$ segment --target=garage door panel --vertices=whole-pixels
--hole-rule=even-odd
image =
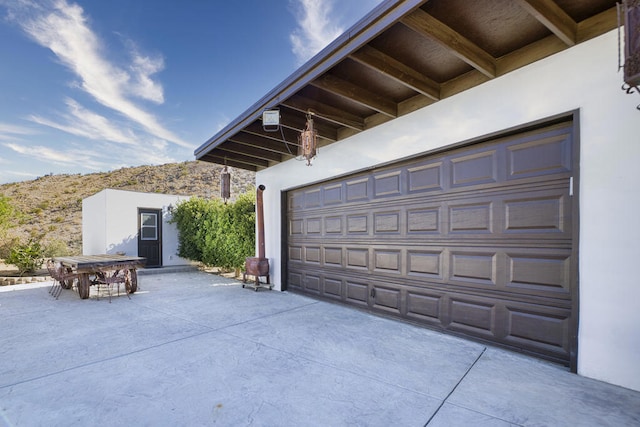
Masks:
[[[573,272],[573,201],[568,191],[572,174],[572,124],[561,124],[544,129],[432,155],[412,159],[288,192],[288,288],[407,319],[457,334],[463,334],[524,350],[555,360],[568,361],[572,352],[570,348],[574,288],[577,284]]]
[[[337,184],[334,184],[323,187],[323,205],[330,206],[334,204],[338,204],[343,202],[343,186],[342,182]]]
[[[305,263],[308,263],[315,264],[319,265],[321,260],[320,258],[321,250],[319,246],[306,246],[305,249],[304,253],[305,255],[304,259]]]
[[[311,274],[306,274],[304,275],[303,276],[303,287],[308,291],[310,291],[316,293],[320,293],[320,276]]]
[[[441,211],[441,206],[426,206],[424,207],[418,207],[408,208],[406,212],[407,218],[406,224],[407,230],[407,234],[419,234],[436,235],[441,233],[441,220],[442,216]]]
[[[367,283],[360,283],[352,281],[346,281],[346,298],[347,302],[353,303],[360,306],[367,306],[369,302],[369,287]]]
[[[403,273],[402,264],[402,260],[403,258],[401,250],[377,249],[373,249],[374,261],[374,271],[381,273],[390,273],[399,274]]]
[[[467,204],[449,205],[449,221],[450,228],[448,232],[458,234],[489,234],[493,232],[493,203],[489,201],[471,204]]]
[[[330,235],[334,235],[343,234],[344,230],[343,225],[344,221],[342,216],[329,216],[325,218],[325,234]]]
[[[398,234],[401,230],[401,220],[402,216],[401,211],[390,211],[378,212],[374,213],[374,234]]]
[[[400,288],[387,287],[373,284],[372,301],[373,307],[384,311],[399,315],[401,314],[402,303],[401,292]]]
[[[487,151],[482,149],[482,151],[460,156],[455,156],[449,159],[451,163],[451,175],[450,179],[452,188],[491,183],[495,183],[499,181],[498,174],[498,153],[494,150]]]
[[[346,181],[346,201],[349,202],[360,201],[367,200],[370,195],[370,190],[371,186],[369,177]]]
[[[370,222],[367,213],[358,213],[356,214],[348,215],[346,219],[347,221],[347,234],[358,234],[360,235],[365,234],[369,234],[369,226]]]
[[[316,188],[305,192],[304,197],[304,208],[311,208],[318,207],[322,205],[321,194],[321,188]]]
[[[343,249],[340,247],[324,247],[324,264],[328,266],[337,267],[343,267]]]
[[[343,280],[339,279],[335,279],[325,278],[323,285],[323,294],[328,297],[340,299],[344,298],[343,297]]]
[[[318,217],[314,218],[310,218],[306,219],[306,234],[309,235],[317,234],[319,235],[322,231],[321,225],[322,221],[322,219]]]
[[[536,350],[545,353],[562,356],[569,352],[569,344],[570,310],[557,309],[553,310],[543,307],[538,307],[524,304],[518,305],[511,303],[507,308],[508,319],[506,323],[508,326],[507,335],[504,340],[520,347]]]
[[[506,199],[504,202],[504,229],[506,233],[521,233],[525,234],[538,233],[551,233],[556,234],[570,231],[570,219],[565,214],[569,203],[568,198],[565,192],[547,191],[549,192],[538,192],[525,199],[520,198],[516,199]]]
[[[422,290],[411,290],[410,288],[407,292],[406,302],[407,300],[406,313],[407,317],[414,320],[422,321],[430,325],[442,326],[442,319],[441,321],[442,311],[441,306],[444,304],[443,299],[444,293],[429,292]]]
[[[420,280],[419,278],[439,279],[443,280],[443,254],[442,250],[409,249],[407,252],[407,272],[408,276],[415,276]]]
[[[444,165],[442,161],[438,160],[439,161],[431,161],[421,164],[414,165],[407,167],[408,193],[441,191],[444,190],[443,184],[444,182]]]
[[[473,286],[494,289],[497,287],[497,261],[498,255],[494,252],[482,252],[453,250],[449,252],[450,261],[449,264],[450,268],[449,273],[448,282],[452,284],[461,284],[465,286]]]
[[[302,261],[303,246],[289,246],[289,251],[288,249],[289,255],[289,260],[294,261]]]
[[[522,292],[541,295],[559,294],[558,297],[570,298],[571,293],[570,284],[571,262],[570,254],[566,250],[564,254],[552,255],[547,252],[543,254],[521,253],[507,253],[508,269],[508,278],[507,287],[516,292]]]
[[[376,198],[398,196],[406,192],[403,187],[405,181],[402,170],[396,170],[392,171],[379,174],[373,175],[374,191],[374,197]]]
[[[549,133],[546,137],[540,138],[527,138],[523,141],[507,145],[507,159],[508,163],[509,179],[520,179],[526,177],[538,176],[570,172],[571,170],[571,150],[572,140],[570,130],[564,129]]]
[[[496,304],[490,303],[483,299],[475,300],[469,297],[459,297],[455,296],[448,299],[448,304],[449,320],[447,328],[454,331],[463,331],[474,335],[493,340],[497,338],[496,323]]]
[[[295,288],[300,289],[302,288],[302,275],[301,273],[290,270],[288,272],[287,278],[287,282],[289,286],[293,289]]]
[[[346,265],[347,269],[368,270],[369,268],[369,249],[365,248],[346,247]]]

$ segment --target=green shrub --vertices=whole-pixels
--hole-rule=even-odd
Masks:
[[[44,250],[39,241],[31,239],[27,244],[14,246],[11,250],[6,262],[17,267],[20,275],[33,272],[42,266],[44,259]]]
[[[44,247],[43,254],[45,258],[50,258],[58,256],[66,256],[70,255],[70,251],[66,243],[58,239],[54,239],[43,242]]]
[[[16,210],[11,203],[11,199],[0,194],[0,238],[7,230],[12,227],[12,223],[14,218],[16,214]]]
[[[17,236],[5,236],[0,240],[0,259],[6,260],[9,256],[13,247],[19,244],[20,240]]]
[[[240,196],[235,203],[224,204],[219,200],[206,200],[199,198],[193,198],[178,205],[173,214],[172,222],[176,223],[179,233],[179,256],[201,262],[206,265],[219,267],[226,270],[238,269],[243,267],[247,257],[255,255],[255,194],[247,193]]]

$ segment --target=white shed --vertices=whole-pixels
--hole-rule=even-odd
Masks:
[[[111,189],[106,189],[82,200],[82,213],[83,255],[123,253],[147,258],[147,267],[173,266],[190,264],[190,261],[178,256],[178,232],[175,224],[169,223],[171,208],[181,201],[189,199],[190,196],[186,196],[136,192]]]

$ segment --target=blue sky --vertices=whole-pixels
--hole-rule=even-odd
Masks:
[[[89,173],[114,170],[126,166],[159,164],[192,160],[194,150],[291,74],[316,53],[373,9],[382,0],[0,0],[0,183],[28,180],[51,173]]]

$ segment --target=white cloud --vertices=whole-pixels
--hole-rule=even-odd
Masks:
[[[141,54],[131,41],[130,43],[131,49],[132,62],[129,67],[133,76],[133,85],[131,85],[131,90],[133,94],[143,99],[152,101],[158,104],[162,104],[164,100],[163,86],[150,77],[164,69],[164,58],[158,55],[154,56],[150,56]]]
[[[61,63],[71,70],[79,79],[78,87],[90,95],[99,103],[121,114],[141,126],[152,135],[183,147],[193,148],[193,146],[162,126],[158,119],[128,97],[132,96],[159,103],[164,101],[162,86],[151,77],[164,68],[164,61],[160,56],[152,57],[139,54],[136,49],[130,49],[133,56],[128,67],[128,71],[110,62],[104,53],[104,49],[97,35],[92,32],[82,8],[76,4],[70,4],[65,0],[52,0],[45,2],[34,2],[24,0],[10,5],[9,17],[18,23],[25,32],[36,42],[52,51]],[[91,122],[88,127],[95,126]]]
[[[103,140],[126,144],[137,144],[138,140],[133,131],[122,126],[116,126],[110,122],[107,118],[86,109],[74,100],[69,98],[66,102],[70,114],[64,115],[65,124],[59,123],[49,119],[35,115],[30,115],[29,120],[38,124],[54,128],[74,135],[96,140]]]
[[[54,149],[44,146],[29,146],[25,144],[5,143],[4,146],[19,154],[28,156],[36,161],[44,161],[65,166],[75,166],[87,169],[96,170],[100,170],[105,168],[106,164],[95,159],[103,157],[102,153],[93,152],[85,150],[80,150],[75,148],[64,150]]]
[[[0,138],[11,137],[21,135],[30,135],[35,134],[33,130],[28,128],[0,122]]]
[[[333,9],[333,2],[329,0],[295,0],[294,9],[298,26],[290,36],[293,52],[297,59],[298,65],[302,64],[325,47],[338,36],[344,32],[343,28],[334,24],[335,20],[332,15]]]
[[[329,44],[383,1],[381,0],[353,0],[349,1],[325,0],[289,0],[294,12],[294,16],[297,22],[297,26],[290,36],[293,52],[297,60],[297,65],[301,65]]]

